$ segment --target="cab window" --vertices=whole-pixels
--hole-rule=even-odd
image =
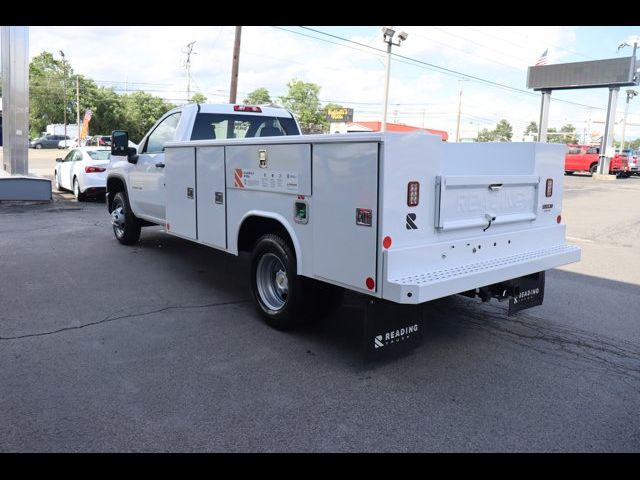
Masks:
[[[177,112],[165,118],[154,130],[149,136],[144,149],[142,153],[160,153],[164,151],[164,145],[168,142],[175,140],[175,135],[181,113]]]
[[[588,154],[599,154],[599,147],[589,147],[586,152]]]

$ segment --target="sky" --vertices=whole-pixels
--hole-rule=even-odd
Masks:
[[[458,104],[462,87],[460,137],[475,137],[481,128],[492,128],[503,117],[513,125],[515,140],[520,140],[529,121],[539,121],[540,95],[526,89],[527,67],[534,64],[547,48],[549,63],[572,62],[632,55],[629,47],[617,52],[618,44],[640,32],[640,26],[599,27],[509,26],[394,26],[395,30],[408,32],[408,39],[392,51],[407,58],[392,57],[388,121],[445,130],[455,139]],[[228,101],[234,31],[234,26],[132,27],[58,27],[30,26],[30,57],[47,50],[58,56],[61,49],[76,72],[92,78],[100,85],[113,87],[120,92],[142,90],[161,96],[177,104],[185,103],[187,96],[186,45],[195,41],[191,63],[191,92],[202,92],[212,103]],[[384,99],[385,49],[380,26],[316,26],[302,27],[280,26],[243,26],[237,100],[242,101],[247,93],[259,87],[266,87],[274,98],[287,92],[287,82],[295,78],[320,85],[320,101],[337,103],[353,108],[355,120],[381,120]],[[553,92],[549,126],[558,128],[567,123],[573,124],[583,139],[602,135],[608,96],[607,88]],[[640,96],[629,103],[626,139],[640,137]],[[620,138],[627,90],[622,88],[618,101],[615,139]],[[496,87],[474,80],[461,81],[462,73],[501,84],[506,87]],[[436,67],[450,69],[446,73]]]

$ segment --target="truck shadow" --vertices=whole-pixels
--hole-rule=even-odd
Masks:
[[[600,300],[604,292],[614,292],[626,299],[636,294],[639,286],[561,270],[550,270],[546,281],[554,288],[548,288],[544,305],[508,317],[508,303],[486,302],[455,295],[428,302],[422,306],[422,344],[415,349],[393,354],[372,362],[365,361],[365,301],[370,297],[347,291],[342,306],[332,315],[291,332],[277,332],[295,343],[312,357],[319,356],[326,362],[350,366],[356,370],[382,367],[388,363],[411,356],[411,363],[424,366],[448,349],[466,349],[481,336],[542,352],[582,357],[621,372],[632,372],[640,378],[640,349],[637,338],[624,339],[624,329],[633,329],[628,304],[618,303],[612,298],[605,307]],[[165,234],[159,229],[146,229],[137,248],[153,251],[154,257],[165,264],[176,285],[196,285],[203,291],[215,291],[215,296],[239,300],[246,315],[236,318],[233,325],[212,320],[210,328],[249,328],[260,337],[270,330],[263,322],[252,303],[248,282],[249,256],[245,254],[235,257],[214,249]],[[603,308],[620,321],[614,337],[590,327],[602,322],[598,312]]]

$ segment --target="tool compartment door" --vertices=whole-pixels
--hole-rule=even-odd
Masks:
[[[532,175],[475,175],[473,176],[442,176],[436,177],[436,200],[435,227],[441,231],[459,230],[467,228],[488,227],[490,219],[492,225],[532,221],[536,219],[537,201],[539,190],[539,177]]]
[[[197,239],[196,214],[196,193],[195,170],[195,148],[191,147],[166,148],[165,159],[166,224],[166,228],[168,232],[193,240]]]
[[[315,144],[313,150],[313,202],[309,216],[313,229],[313,269],[316,276],[367,292],[371,292],[366,283],[367,278],[376,279],[377,265],[378,143],[359,143]],[[377,284],[373,290],[378,291]]]
[[[225,160],[224,147],[200,147],[196,149],[196,167],[197,183],[196,187],[197,203],[197,230],[199,241],[216,247],[226,249],[226,207],[225,172]]]

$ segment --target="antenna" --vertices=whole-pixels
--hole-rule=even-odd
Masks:
[[[187,50],[182,52],[182,53],[186,54],[186,59],[184,63],[184,66],[186,70],[187,78],[187,103],[190,101],[191,97],[190,93],[191,89],[191,55],[197,52],[193,52],[193,48],[196,41],[193,41],[186,45]]]

